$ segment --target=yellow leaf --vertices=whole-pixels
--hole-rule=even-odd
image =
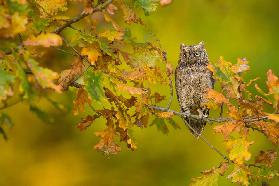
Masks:
[[[20,16],[17,12],[10,17],[9,15],[5,15],[7,16],[5,20],[4,19],[4,23],[3,27],[1,24],[0,28],[3,28],[1,29],[0,30],[0,37],[7,37],[5,38],[13,37],[20,33],[24,32],[26,30],[26,26],[28,22],[28,21],[27,17],[23,16]]]
[[[266,114],[268,117],[268,119],[272,120],[278,123],[279,123],[279,114],[272,114],[266,113]]]
[[[175,114],[172,112],[160,112],[156,114],[161,118],[170,118]]]
[[[229,156],[230,160],[234,161],[235,163],[240,165],[244,163],[244,161],[248,161],[250,159],[251,155],[251,154],[248,150],[249,146],[254,143],[252,142],[247,141],[245,138],[238,138],[240,139],[230,140],[226,141],[226,145],[227,149],[229,152]]]
[[[59,11],[66,11],[67,9],[67,0],[36,0],[36,3],[39,5],[38,8],[40,11],[42,17],[47,17],[56,15]]]
[[[100,50],[95,47],[91,47],[89,48],[83,48],[81,52],[81,55],[88,56],[88,59],[91,64],[91,65],[95,65],[95,64],[98,59],[98,57],[102,56],[101,52],[100,51]]]
[[[117,88],[121,91],[123,91],[127,92],[132,95],[141,95],[146,93],[146,91],[144,89],[130,86],[123,84],[117,84]]]
[[[219,175],[223,175],[227,169],[228,168],[228,164],[226,163],[221,163],[219,167],[213,167],[213,168],[202,172],[202,176],[194,178],[192,178],[191,183],[188,185],[193,186],[218,186],[218,181]]]
[[[58,79],[59,76],[58,73],[52,71],[52,70],[38,66],[38,62],[33,59],[28,59],[27,63],[29,68],[30,68],[35,77],[37,81],[41,86],[43,88],[50,88],[58,92],[61,92],[61,86],[55,84],[54,81]]]
[[[122,33],[124,32],[116,31],[112,31],[108,30],[100,34],[100,36],[108,39],[109,41],[120,40],[122,39],[124,34]]]
[[[135,143],[133,142],[131,138],[130,137],[127,141],[128,148],[129,148],[133,151],[137,149],[137,147]]]
[[[235,165],[233,172],[229,175],[228,174],[228,178],[232,180],[232,182],[237,183],[239,183],[243,185],[247,186],[249,185],[249,181],[248,177],[250,173],[248,172],[250,171],[246,167]]]
[[[119,125],[119,127],[123,129],[124,130],[128,129],[127,128],[127,122],[122,112],[118,110],[117,114],[116,115]]]
[[[41,34],[35,37],[36,36],[31,36],[31,37],[22,43],[26,46],[41,46],[45,47],[56,46],[61,46],[63,43],[62,39],[59,35],[52,33],[47,33],[45,34]]]

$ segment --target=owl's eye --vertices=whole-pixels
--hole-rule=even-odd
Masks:
[[[200,53],[196,52],[193,54],[197,57],[201,56],[200,55]]]

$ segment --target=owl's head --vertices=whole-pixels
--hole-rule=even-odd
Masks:
[[[204,47],[204,43],[202,42],[198,43],[200,44],[194,45],[187,45],[181,44],[180,47],[180,63],[186,63],[183,65],[197,64],[195,63],[202,64],[207,64],[208,62],[208,58],[207,53]]]

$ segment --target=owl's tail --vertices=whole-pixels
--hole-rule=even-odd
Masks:
[[[201,134],[203,130],[205,125],[206,125],[206,122],[202,120],[198,120],[193,118],[185,117],[183,117],[185,124],[189,129],[192,134],[198,139]]]

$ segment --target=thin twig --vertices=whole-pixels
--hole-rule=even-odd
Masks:
[[[111,0],[107,0],[107,1],[99,5],[95,8],[94,8],[92,12],[83,12],[77,16],[69,20],[64,24],[56,29],[54,32],[54,33],[58,34],[64,30],[66,28],[86,17],[90,15],[100,11],[104,9],[108,5],[113,1]]]
[[[207,117],[208,118],[202,118],[198,115],[196,115],[189,113],[184,112],[180,112],[163,107],[151,105],[147,105],[147,107],[152,108],[150,109],[166,112],[171,112],[176,115],[182,116],[186,116],[192,119],[201,120],[203,120],[207,122],[212,123],[214,122],[219,123],[233,121],[238,121],[228,117],[211,118]],[[253,122],[260,121],[268,119],[268,117],[266,116],[250,116],[252,117],[247,117],[243,118],[243,120],[245,123],[249,123]]]
[[[200,139],[207,144],[207,146],[220,155],[221,157],[229,162],[231,162],[231,160],[224,154],[208,141],[203,135],[198,133],[191,125],[186,122],[187,125],[191,130],[192,131],[198,136],[199,136]],[[193,119],[197,119],[197,117],[188,113],[183,113],[171,110],[167,108],[165,108],[154,106],[148,106],[148,107],[156,110],[165,111],[171,112],[177,115],[191,117],[195,118]]]
[[[172,74],[168,74],[169,84],[170,92],[170,96],[169,101],[167,105],[168,110],[169,109],[172,103],[173,97],[173,83],[171,75]],[[168,62],[167,64],[167,53],[163,51],[162,54],[163,60],[165,63],[167,67]]]
[[[160,111],[165,112],[171,112],[176,115],[182,116],[186,116],[189,118],[195,119],[198,120],[203,120],[209,122],[216,122],[218,123],[230,121],[236,121],[231,118],[220,117],[218,118],[200,118],[200,116],[198,115],[194,115],[190,113],[185,113],[172,110],[171,109],[157,106],[150,105],[146,105],[147,107],[151,109]],[[198,134],[193,128],[191,125],[186,122],[187,125],[201,140],[207,144],[207,146],[220,155],[221,157],[229,162],[233,163],[235,163],[231,160],[218,149],[207,140],[202,134]],[[259,117],[253,116],[255,117],[249,117],[243,118],[243,120],[246,124],[247,127],[252,128],[247,124],[249,123],[257,121],[264,120],[268,119],[267,116],[263,116]]]

